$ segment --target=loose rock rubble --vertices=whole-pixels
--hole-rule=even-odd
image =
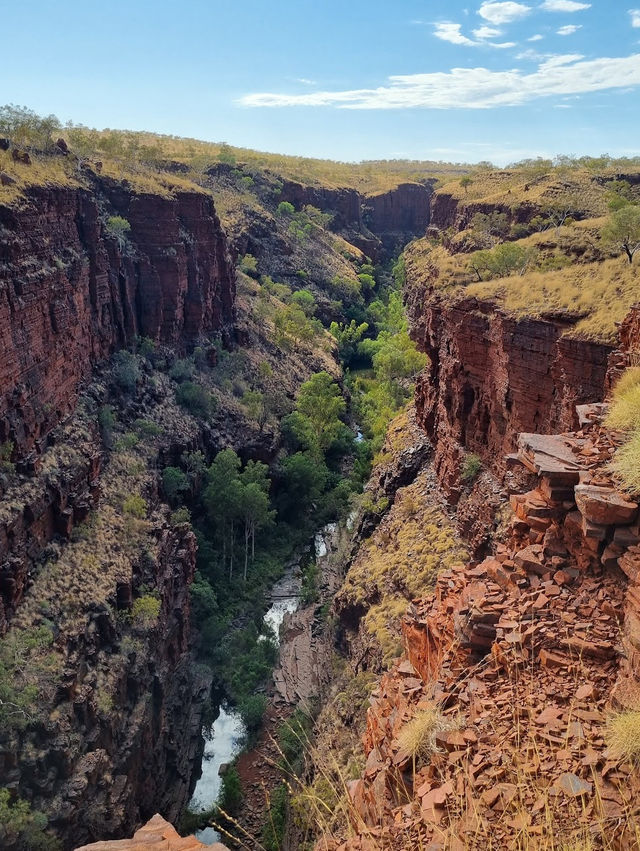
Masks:
[[[640,527],[637,504],[616,490],[606,467],[619,441],[617,436],[598,424],[602,406],[580,406],[581,431],[562,435],[522,434],[507,465],[524,467],[531,475],[532,489],[510,496],[514,515],[507,543],[497,544],[494,554],[478,564],[459,565],[439,576],[433,597],[414,601],[403,622],[406,654],[382,680],[372,698],[364,741],[367,762],[362,777],[349,785],[355,837],[321,846],[349,851],[379,848],[464,849],[559,848],[562,841],[583,843],[571,847],[638,849],[640,832],[640,776],[635,766],[620,760],[606,748],[606,719],[613,710],[640,707]],[[417,713],[437,706],[443,720],[429,759],[414,759],[399,744],[400,732]]]

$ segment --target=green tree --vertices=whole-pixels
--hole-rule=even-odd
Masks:
[[[291,297],[292,303],[300,307],[307,317],[311,317],[315,314],[317,306],[316,301],[313,295],[309,290],[302,289],[294,292]]]
[[[226,449],[218,453],[207,471],[207,479],[208,483],[203,494],[203,500],[209,519],[221,537],[223,546],[222,561],[223,570],[226,569],[227,553],[229,558],[229,579],[233,574],[235,539],[235,527],[239,516],[241,484],[239,478],[241,462],[237,454],[231,449]]]
[[[128,236],[131,230],[131,226],[128,220],[121,216],[117,215],[108,218],[106,222],[106,229],[109,235],[115,238],[121,251],[126,247],[128,240]]]
[[[114,362],[113,374],[115,382],[120,389],[126,392],[134,392],[141,377],[140,369],[137,357],[127,350],[121,350],[114,355],[113,364]]]
[[[19,850],[30,851],[57,851],[61,846],[57,839],[46,833],[48,821],[47,816],[36,810],[32,810],[31,806],[27,801],[13,797],[9,789],[0,788],[0,841],[3,847]]]
[[[358,324],[353,318],[349,324],[339,324],[335,322],[331,322],[330,331],[331,335],[335,338],[338,344],[338,350],[340,359],[345,366],[349,365],[355,356],[358,350],[358,345],[370,326],[365,322]]]
[[[189,480],[186,475],[180,468],[169,466],[162,471],[162,483],[164,492],[170,505],[174,506],[180,502],[183,493],[189,489]]]
[[[329,374],[323,371],[315,374],[301,386],[297,401],[297,410],[309,419],[316,437],[318,447],[324,452],[338,435],[341,425],[341,420],[346,408],[346,404],[339,387]]]
[[[474,182],[472,178],[468,176],[463,176],[460,180],[460,186],[464,189],[465,195],[468,193],[468,189]]]
[[[630,264],[632,264],[635,253],[640,250],[640,207],[632,205],[627,205],[613,212],[608,222],[602,230],[602,238],[605,242],[618,249],[624,251]]]
[[[302,342],[308,343],[315,337],[316,331],[314,327],[302,309],[296,305],[290,305],[278,312],[274,320],[274,324],[276,331],[276,340],[278,344],[287,346],[292,343],[294,348],[298,348]]]
[[[292,217],[295,213],[295,207],[289,202],[283,201],[278,204],[277,210],[277,214],[282,217]]]

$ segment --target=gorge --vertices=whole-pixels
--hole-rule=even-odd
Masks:
[[[635,387],[640,323],[637,269],[605,235],[612,198],[638,207],[638,162],[525,163],[506,169],[395,162],[359,166],[241,154],[202,143],[196,154],[173,137],[156,137],[153,158],[124,153],[136,135],[123,133],[117,156],[86,128],[71,128],[47,150],[10,141],[0,152],[0,791],[0,842],[6,849],[112,847],[142,829],[158,843],[180,841],[154,814],[203,840],[260,849],[505,848],[635,848],[638,838],[637,752],[615,750],[615,718],[637,718],[639,685],[638,496],[612,468],[628,433],[604,418],[622,376]],[[215,718],[221,707],[234,737],[246,724],[248,751],[216,752],[203,785],[196,787],[203,757],[217,749]],[[269,630],[283,575],[299,582],[281,634],[280,654]],[[331,530],[328,554],[311,546],[320,528]],[[572,214],[558,224],[553,213],[565,198]]]

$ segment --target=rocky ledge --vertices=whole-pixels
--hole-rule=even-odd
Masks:
[[[192,836],[186,837],[180,837],[175,828],[160,815],[156,814],[129,839],[109,841],[103,841],[79,847],[75,851],[195,851],[206,848],[212,851],[229,851],[224,845],[217,843],[207,846]]]

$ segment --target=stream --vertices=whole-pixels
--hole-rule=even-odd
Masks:
[[[205,734],[205,747],[202,762],[202,772],[188,806],[192,812],[201,812],[209,809],[217,800],[220,791],[222,779],[219,773],[220,767],[231,762],[242,749],[246,732],[240,715],[232,708],[222,703],[218,717],[210,729]],[[299,605],[301,589],[301,576],[299,566],[295,564],[288,567],[284,575],[273,587],[271,593],[272,604],[264,616],[263,623],[278,637],[285,615],[296,611]],[[208,827],[196,833],[196,837],[207,846],[220,841],[220,835],[214,828]],[[324,536],[327,529],[316,534],[314,538],[316,557],[324,556],[327,552]]]

